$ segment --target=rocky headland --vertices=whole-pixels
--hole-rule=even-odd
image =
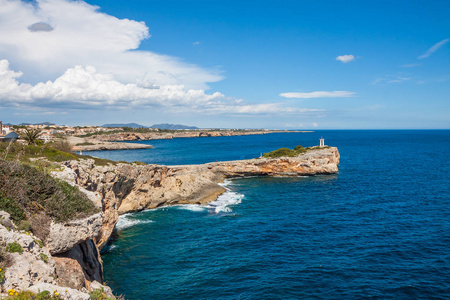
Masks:
[[[89,137],[74,136],[70,136],[66,139],[74,146],[74,151],[86,151],[109,150],[128,150],[154,148],[152,146],[147,144],[131,143],[126,143],[130,141],[140,141],[160,139],[188,138],[209,137],[231,136],[252,135],[258,135],[281,132],[313,132],[311,131],[260,130],[172,130],[167,132],[163,131],[131,132],[117,132],[89,135]]]
[[[107,142],[116,141],[134,141],[145,140],[164,139],[185,138],[208,137],[233,136],[252,135],[260,135],[273,133],[300,132],[313,132],[311,131],[298,131],[276,130],[174,130],[166,132],[162,131],[138,132],[119,132],[108,134],[99,134],[91,136],[90,139],[98,141],[103,141]]]
[[[154,147],[151,145],[134,143],[122,142],[114,142],[99,140],[91,138],[90,139],[77,137],[73,136],[66,138],[70,144],[73,145],[73,151],[77,152],[81,151],[87,151],[110,150],[127,150],[146,149],[150,149]]]
[[[89,192],[90,196],[97,205],[101,206],[104,214],[102,231],[95,239],[97,246],[101,249],[108,241],[121,214],[159,207],[165,205],[188,204],[205,204],[215,200],[226,190],[219,184],[228,178],[251,176],[304,176],[337,173],[340,156],[337,147],[328,147],[308,151],[296,157],[264,158],[222,162],[215,162],[199,165],[185,165],[175,166],[123,164],[100,166],[95,165],[93,160],[66,161],[63,165],[65,170],[51,173],[55,177],[60,178]]]
[[[93,159],[81,159],[62,162],[59,170],[52,171],[51,175],[76,187],[85,194],[100,211],[87,217],[62,223],[51,221],[46,228],[45,233],[20,231],[12,222],[6,213],[2,213],[0,228],[0,242],[4,245],[19,243],[23,253],[8,253],[8,264],[1,286],[3,292],[28,290],[36,292],[47,290],[58,294],[64,299],[90,299],[89,293],[95,290],[103,290],[106,296],[113,297],[110,289],[103,285],[103,273],[100,255],[100,251],[109,241],[121,214],[169,205],[182,204],[205,204],[215,200],[226,190],[219,184],[228,178],[251,176],[299,176],[338,173],[339,151],[334,146],[309,150],[295,157],[261,158],[237,161],[215,162],[199,165],[166,166],[149,164],[144,165],[120,163],[101,166],[95,165]]]

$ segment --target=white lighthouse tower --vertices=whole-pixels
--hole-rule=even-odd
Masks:
[[[319,141],[320,143],[319,142],[319,147],[324,147],[325,146],[323,137],[321,137]]]

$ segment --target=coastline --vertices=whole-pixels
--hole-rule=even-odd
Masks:
[[[74,146],[73,151],[123,150],[150,149],[154,147],[151,145],[135,143],[127,143],[131,141],[143,141],[163,139],[188,138],[213,137],[230,136],[259,135],[274,133],[310,133],[315,131],[298,131],[276,130],[179,130],[168,133],[169,132],[159,132],[155,131],[143,133],[135,132],[129,132],[93,135],[88,137],[74,136],[69,136],[68,141]]]
[[[153,147],[152,145],[140,144],[135,143],[117,142],[98,141],[93,139],[86,139],[73,136],[68,137],[68,142],[73,145],[73,151],[79,152],[80,151],[87,151],[110,150],[126,150],[147,149],[152,149]]]
[[[50,171],[50,175],[56,179],[64,181],[73,186],[85,194],[98,210],[93,214],[83,218],[61,223],[50,220],[49,231],[37,237],[34,233],[17,230],[16,226],[9,230],[10,216],[3,212],[3,223],[0,227],[0,231],[8,243],[18,242],[23,249],[24,254],[14,254],[12,265],[7,268],[6,279],[2,287],[3,292],[12,289],[20,291],[53,291],[71,299],[90,299],[90,295],[93,291],[102,290],[114,299],[111,289],[103,282],[103,266],[100,252],[110,240],[121,215],[142,210],[177,205],[206,205],[217,212],[227,210],[228,199],[221,199],[222,194],[226,196],[227,190],[223,183],[228,178],[255,176],[296,176],[337,173],[340,155],[336,147],[313,149],[296,157],[260,158],[193,165],[172,166],[122,163],[101,165],[96,165],[94,159],[83,159],[60,162],[61,169]]]
[[[300,131],[278,130],[177,130],[168,132],[161,131],[139,132],[125,132],[106,134],[98,134],[87,137],[79,136],[76,138],[83,138],[90,140],[106,142],[112,142],[131,141],[163,139],[186,138],[209,137],[234,136],[256,135],[260,135],[274,133],[311,133],[315,131]]]

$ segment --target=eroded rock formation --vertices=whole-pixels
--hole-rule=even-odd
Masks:
[[[88,196],[102,212],[86,218],[59,224],[51,221],[43,232],[35,231],[43,236],[18,231],[5,212],[0,212],[0,242],[4,248],[9,243],[19,243],[24,252],[8,254],[10,261],[1,286],[4,293],[8,289],[40,291],[46,290],[56,291],[65,299],[89,299],[88,291],[99,287],[110,292],[108,287],[102,286],[103,272],[99,251],[108,241],[121,214],[165,205],[184,204],[201,204],[213,201],[226,190],[219,184],[226,178],[249,176],[293,176],[337,173],[340,155],[336,147],[311,150],[297,157],[263,158],[239,161],[217,162],[200,165],[170,166],[125,164],[95,166],[93,160],[70,161],[63,163],[63,170],[52,172],[53,176],[76,186]]]
[[[216,162],[200,165],[168,166],[154,165],[138,165],[122,164],[103,166],[95,166],[93,160],[70,161],[65,163],[65,170],[55,175],[68,181],[77,184],[91,193],[100,197],[104,214],[102,229],[96,238],[97,246],[101,249],[106,243],[111,235],[120,214],[168,205],[181,204],[201,204],[213,201],[226,190],[218,184],[226,178],[249,176],[295,176],[337,173],[340,155],[336,147],[331,147],[311,150],[296,157],[268,158],[261,158],[237,161]]]

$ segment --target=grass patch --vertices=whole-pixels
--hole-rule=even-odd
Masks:
[[[292,149],[286,148],[282,148],[266,153],[263,154],[263,157],[268,158],[288,157],[294,157],[299,155],[308,151],[309,148],[304,148],[303,146],[299,145]]]
[[[39,239],[34,239],[34,242],[38,244],[40,248],[43,248],[44,246],[43,242]]]
[[[26,215],[24,211],[21,207],[17,202],[6,197],[0,194],[0,209],[9,213],[11,218],[14,222],[19,224],[21,221],[26,219]]]
[[[0,267],[0,283],[2,283],[4,281],[5,277],[6,270],[4,268]]]
[[[48,263],[48,256],[46,254],[42,253],[40,253],[40,259],[44,261],[46,263]]]
[[[54,292],[53,294],[48,291],[43,291],[37,294],[33,293],[34,292],[26,291],[18,292],[13,289],[9,289],[11,290],[8,290],[8,297],[3,299],[8,300],[58,300],[63,299],[57,294],[59,293]]]
[[[42,172],[35,168],[22,164],[0,160],[0,193],[0,209],[4,210],[10,214],[12,219],[18,224],[34,215],[43,213],[58,222],[63,222],[88,216],[98,211],[90,200],[76,188],[63,181],[57,180]],[[34,224],[30,219],[32,229]]]
[[[112,300],[115,298],[107,297],[107,296],[104,292],[103,288],[99,288],[101,289],[97,289],[90,292],[89,295],[91,300]]]
[[[22,254],[23,253],[23,249],[20,244],[16,243],[18,242],[14,242],[12,243],[8,243],[6,247],[6,251],[12,253],[18,253]]]
[[[31,223],[27,220],[22,220],[18,226],[17,225],[17,229],[22,231],[29,232],[31,229]]]
[[[39,158],[43,157],[49,161],[54,162],[60,162],[70,160],[77,160],[79,159],[77,155],[68,152],[62,151],[52,147],[53,146],[59,147],[63,148],[67,150],[67,144],[63,143],[64,142],[42,146],[32,145],[24,145],[18,142],[10,143],[0,143],[0,158],[6,160],[13,160],[25,162],[30,162],[30,159],[35,158]]]

